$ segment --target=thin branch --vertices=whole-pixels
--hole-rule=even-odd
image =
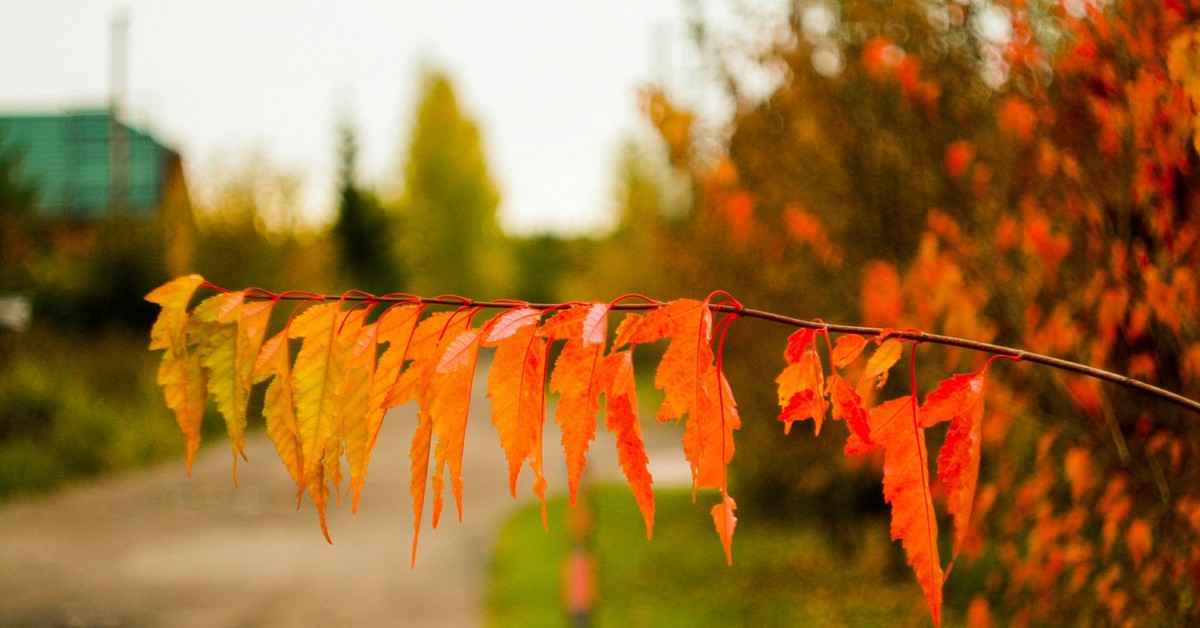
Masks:
[[[833,324],[796,318],[765,311],[745,308],[735,301],[708,304],[714,312],[734,314],[800,328],[820,329],[833,333],[897,339],[963,348],[974,351],[1042,365],[1119,385],[1167,401],[1200,415],[1200,402],[1134,378],[1075,362],[1005,346],[914,330],[895,330],[873,327]],[[508,300],[498,301],[477,301],[455,296],[443,296],[432,298],[417,297],[410,295],[388,295],[379,297],[355,291],[342,296],[320,296],[307,293],[287,293],[277,294],[256,288],[247,291],[246,298],[282,300],[339,300],[348,302],[403,303],[496,309],[510,309],[516,307],[528,307],[536,309],[557,309],[569,304],[534,304]],[[646,302],[626,303],[619,299],[613,302],[610,309],[625,311],[651,310],[662,306],[666,302],[640,298]]]

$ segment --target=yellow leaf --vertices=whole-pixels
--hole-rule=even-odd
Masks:
[[[187,306],[194,292],[205,280],[199,275],[194,274],[175,279],[154,290],[145,297],[147,301],[159,304],[162,308],[151,330],[150,350],[167,349],[186,343],[184,328],[188,319]]]
[[[263,409],[267,432],[298,490],[298,498],[307,486],[303,460],[303,450],[301,445],[292,396],[291,372],[286,329],[264,343],[254,367],[253,374],[256,382],[275,376],[265,391]]]

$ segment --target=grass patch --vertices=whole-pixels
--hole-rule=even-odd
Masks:
[[[734,543],[734,565],[728,566],[708,512],[715,498],[705,494],[693,505],[690,491],[660,491],[656,494],[657,514],[653,540],[646,541],[643,523],[627,487],[604,486],[591,490],[594,518],[590,541],[597,568],[598,585],[593,620],[596,626],[691,626],[720,624],[766,626],[820,625],[825,626],[923,626],[931,623],[920,589],[910,571],[897,573],[885,521],[863,520],[857,550],[848,555],[831,547],[821,530],[806,522],[784,526],[765,524],[742,517]],[[549,503],[550,532],[543,532],[538,505],[519,510],[503,527],[494,557],[488,616],[493,627],[567,625],[562,588],[563,568],[569,545],[566,503],[558,498]]]
[[[75,336],[34,329],[26,333],[0,333],[0,463],[0,498],[46,492],[78,477],[139,466],[181,454],[184,441],[154,381],[159,357],[147,350],[145,338],[119,334]]]

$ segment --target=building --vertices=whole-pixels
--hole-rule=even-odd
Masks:
[[[165,242],[166,266],[174,275],[184,272],[190,259],[192,244],[192,213],[180,154],[145,132],[128,126],[107,109],[92,109],[60,113],[0,114],[0,155],[15,155],[21,181],[34,190],[34,209],[41,218],[76,226],[117,218],[140,220],[160,220]]]

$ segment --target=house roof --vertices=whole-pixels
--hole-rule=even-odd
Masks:
[[[86,220],[106,217],[120,212],[133,217],[149,217],[162,202],[170,159],[179,160],[179,154],[160,143],[153,136],[123,124],[107,108],[51,114],[0,115],[0,154],[13,152],[19,156],[21,177],[37,190],[35,206],[43,216]]]

